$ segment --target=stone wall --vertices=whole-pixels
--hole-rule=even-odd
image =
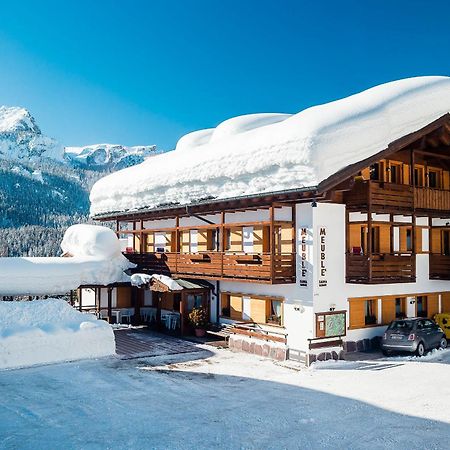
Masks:
[[[250,338],[245,336],[235,335],[231,334],[228,341],[229,348],[233,351],[240,351],[254,354],[260,356],[270,358],[278,361],[282,361],[286,360],[288,351],[286,346],[284,346],[255,338]]]

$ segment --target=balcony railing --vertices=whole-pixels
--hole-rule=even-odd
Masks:
[[[148,272],[197,278],[212,279],[235,279],[269,283],[295,283],[295,253],[278,253],[274,255],[267,253],[238,253],[209,251],[211,252],[191,253],[168,252],[164,253],[134,253],[126,254],[127,258],[138,265],[139,270],[144,270]]]
[[[435,279],[450,280],[450,255],[430,254],[429,257],[429,279]]]
[[[370,259],[367,255],[357,255],[348,253],[346,256],[346,280],[348,283],[379,284],[401,282],[414,282],[416,277],[415,262],[415,255],[411,254],[396,253],[388,254],[373,254]]]
[[[366,209],[370,203],[372,211],[393,211],[397,210],[404,211],[412,210],[414,208],[422,210],[435,210],[446,211],[450,210],[450,191],[446,190],[422,187],[415,187],[408,185],[369,180],[367,181],[357,181],[351,191],[346,193],[345,202],[350,209]]]
[[[429,188],[423,188],[419,187],[415,189],[415,207],[418,209],[430,209],[444,211],[450,211],[450,190],[445,190]]]

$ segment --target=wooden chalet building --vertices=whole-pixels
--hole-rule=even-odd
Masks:
[[[233,324],[230,346],[278,358],[290,358],[305,361],[314,359],[321,349],[343,346],[348,351],[368,349],[393,318],[418,316],[431,317],[440,312],[450,312],[450,114],[446,114],[397,139],[363,159],[349,164],[314,186],[293,188],[220,199],[193,200],[189,203],[98,213],[93,216],[97,220],[114,222],[126,256],[138,266],[135,272],[162,275],[203,288],[201,300],[184,303],[181,311],[185,316],[195,304],[208,305],[211,323]],[[143,294],[139,304],[156,307],[162,300],[166,309],[180,310],[180,301],[148,293]]]

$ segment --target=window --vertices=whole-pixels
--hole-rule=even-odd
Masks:
[[[419,187],[423,187],[424,185],[424,167],[420,166],[418,167],[416,166],[414,170],[414,178],[415,186]]]
[[[253,253],[253,240],[254,242],[253,235],[253,227],[243,227],[242,232],[242,244],[243,252],[248,253]]]
[[[400,319],[402,319],[406,317],[405,299],[403,298],[395,298],[395,318]]]
[[[380,238],[379,240],[380,232],[380,228],[377,226],[371,228],[372,239],[371,248],[372,253],[380,253]]]
[[[417,296],[416,301],[416,316],[419,317],[427,317],[427,297],[425,296]]]
[[[239,321],[248,321],[261,324],[283,325],[283,299],[279,298],[268,298],[256,296],[230,293],[221,293],[220,312],[221,317]]]
[[[349,328],[352,329],[364,328],[364,327],[377,325],[378,321],[378,299],[351,298],[348,299],[349,303]]]
[[[231,310],[230,307],[230,295],[228,294],[224,294],[224,292],[221,296],[221,304],[220,315],[223,317],[230,317]]]
[[[202,306],[203,302],[203,295],[201,294],[188,294],[187,297],[187,311],[189,312],[193,310],[194,308],[198,308]]]
[[[391,183],[398,183],[398,184],[402,183],[402,165],[400,164],[395,164],[391,163],[389,168],[390,180]]]
[[[197,253],[198,251],[198,230],[194,229],[196,230],[190,230],[189,233],[189,249],[190,253]]]
[[[282,302],[278,300],[269,300],[269,315],[267,319],[267,323],[271,323],[279,325],[283,324],[282,323]]]
[[[381,170],[380,163],[374,163],[374,164],[370,166],[370,180],[381,181],[382,181],[381,176]]]
[[[210,251],[217,251],[218,249],[218,230],[214,229],[210,230],[207,230],[207,250]]]
[[[377,301],[372,299],[365,301],[365,325],[372,325],[377,323],[377,316],[376,312],[377,308]]]
[[[412,241],[412,230],[411,228],[407,228],[406,231],[406,249],[408,252],[412,252],[413,248]]]
[[[448,256],[450,256],[450,230],[442,230],[441,235],[442,233],[442,254]]]
[[[166,249],[166,233],[165,233],[161,231],[155,231],[154,238],[155,252],[162,253],[164,253]]]
[[[440,188],[440,171],[436,170],[429,170],[428,173],[428,187],[433,188]]]

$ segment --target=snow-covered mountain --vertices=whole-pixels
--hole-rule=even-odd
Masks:
[[[143,162],[146,158],[157,153],[155,145],[126,147],[122,145],[106,144],[97,144],[81,147],[68,146],[64,148],[59,142],[52,138],[44,135],[33,117],[27,109],[20,107],[14,107],[0,106],[0,158],[11,160],[16,160],[28,162],[36,162],[44,158],[48,158],[63,162],[73,167],[99,171],[106,171],[117,170]]]
[[[107,144],[96,144],[82,147],[65,147],[64,152],[64,158],[73,165],[94,170],[104,170],[108,169],[117,170],[135,165],[141,163],[148,157],[157,154],[156,145],[144,146],[135,146],[129,147],[121,145]]]
[[[140,163],[146,158],[156,153],[156,146],[129,147],[104,144],[81,147],[67,147],[65,153],[63,146],[54,139],[44,135],[33,116],[24,108],[0,106],[0,256],[50,256],[59,254],[59,245],[64,229],[75,223],[88,221],[89,191],[93,183],[101,177],[115,170]]]
[[[61,160],[63,155],[63,147],[55,140],[42,134],[41,130],[32,116],[25,108],[0,106],[0,157],[12,160],[22,160],[33,161],[45,157]]]

